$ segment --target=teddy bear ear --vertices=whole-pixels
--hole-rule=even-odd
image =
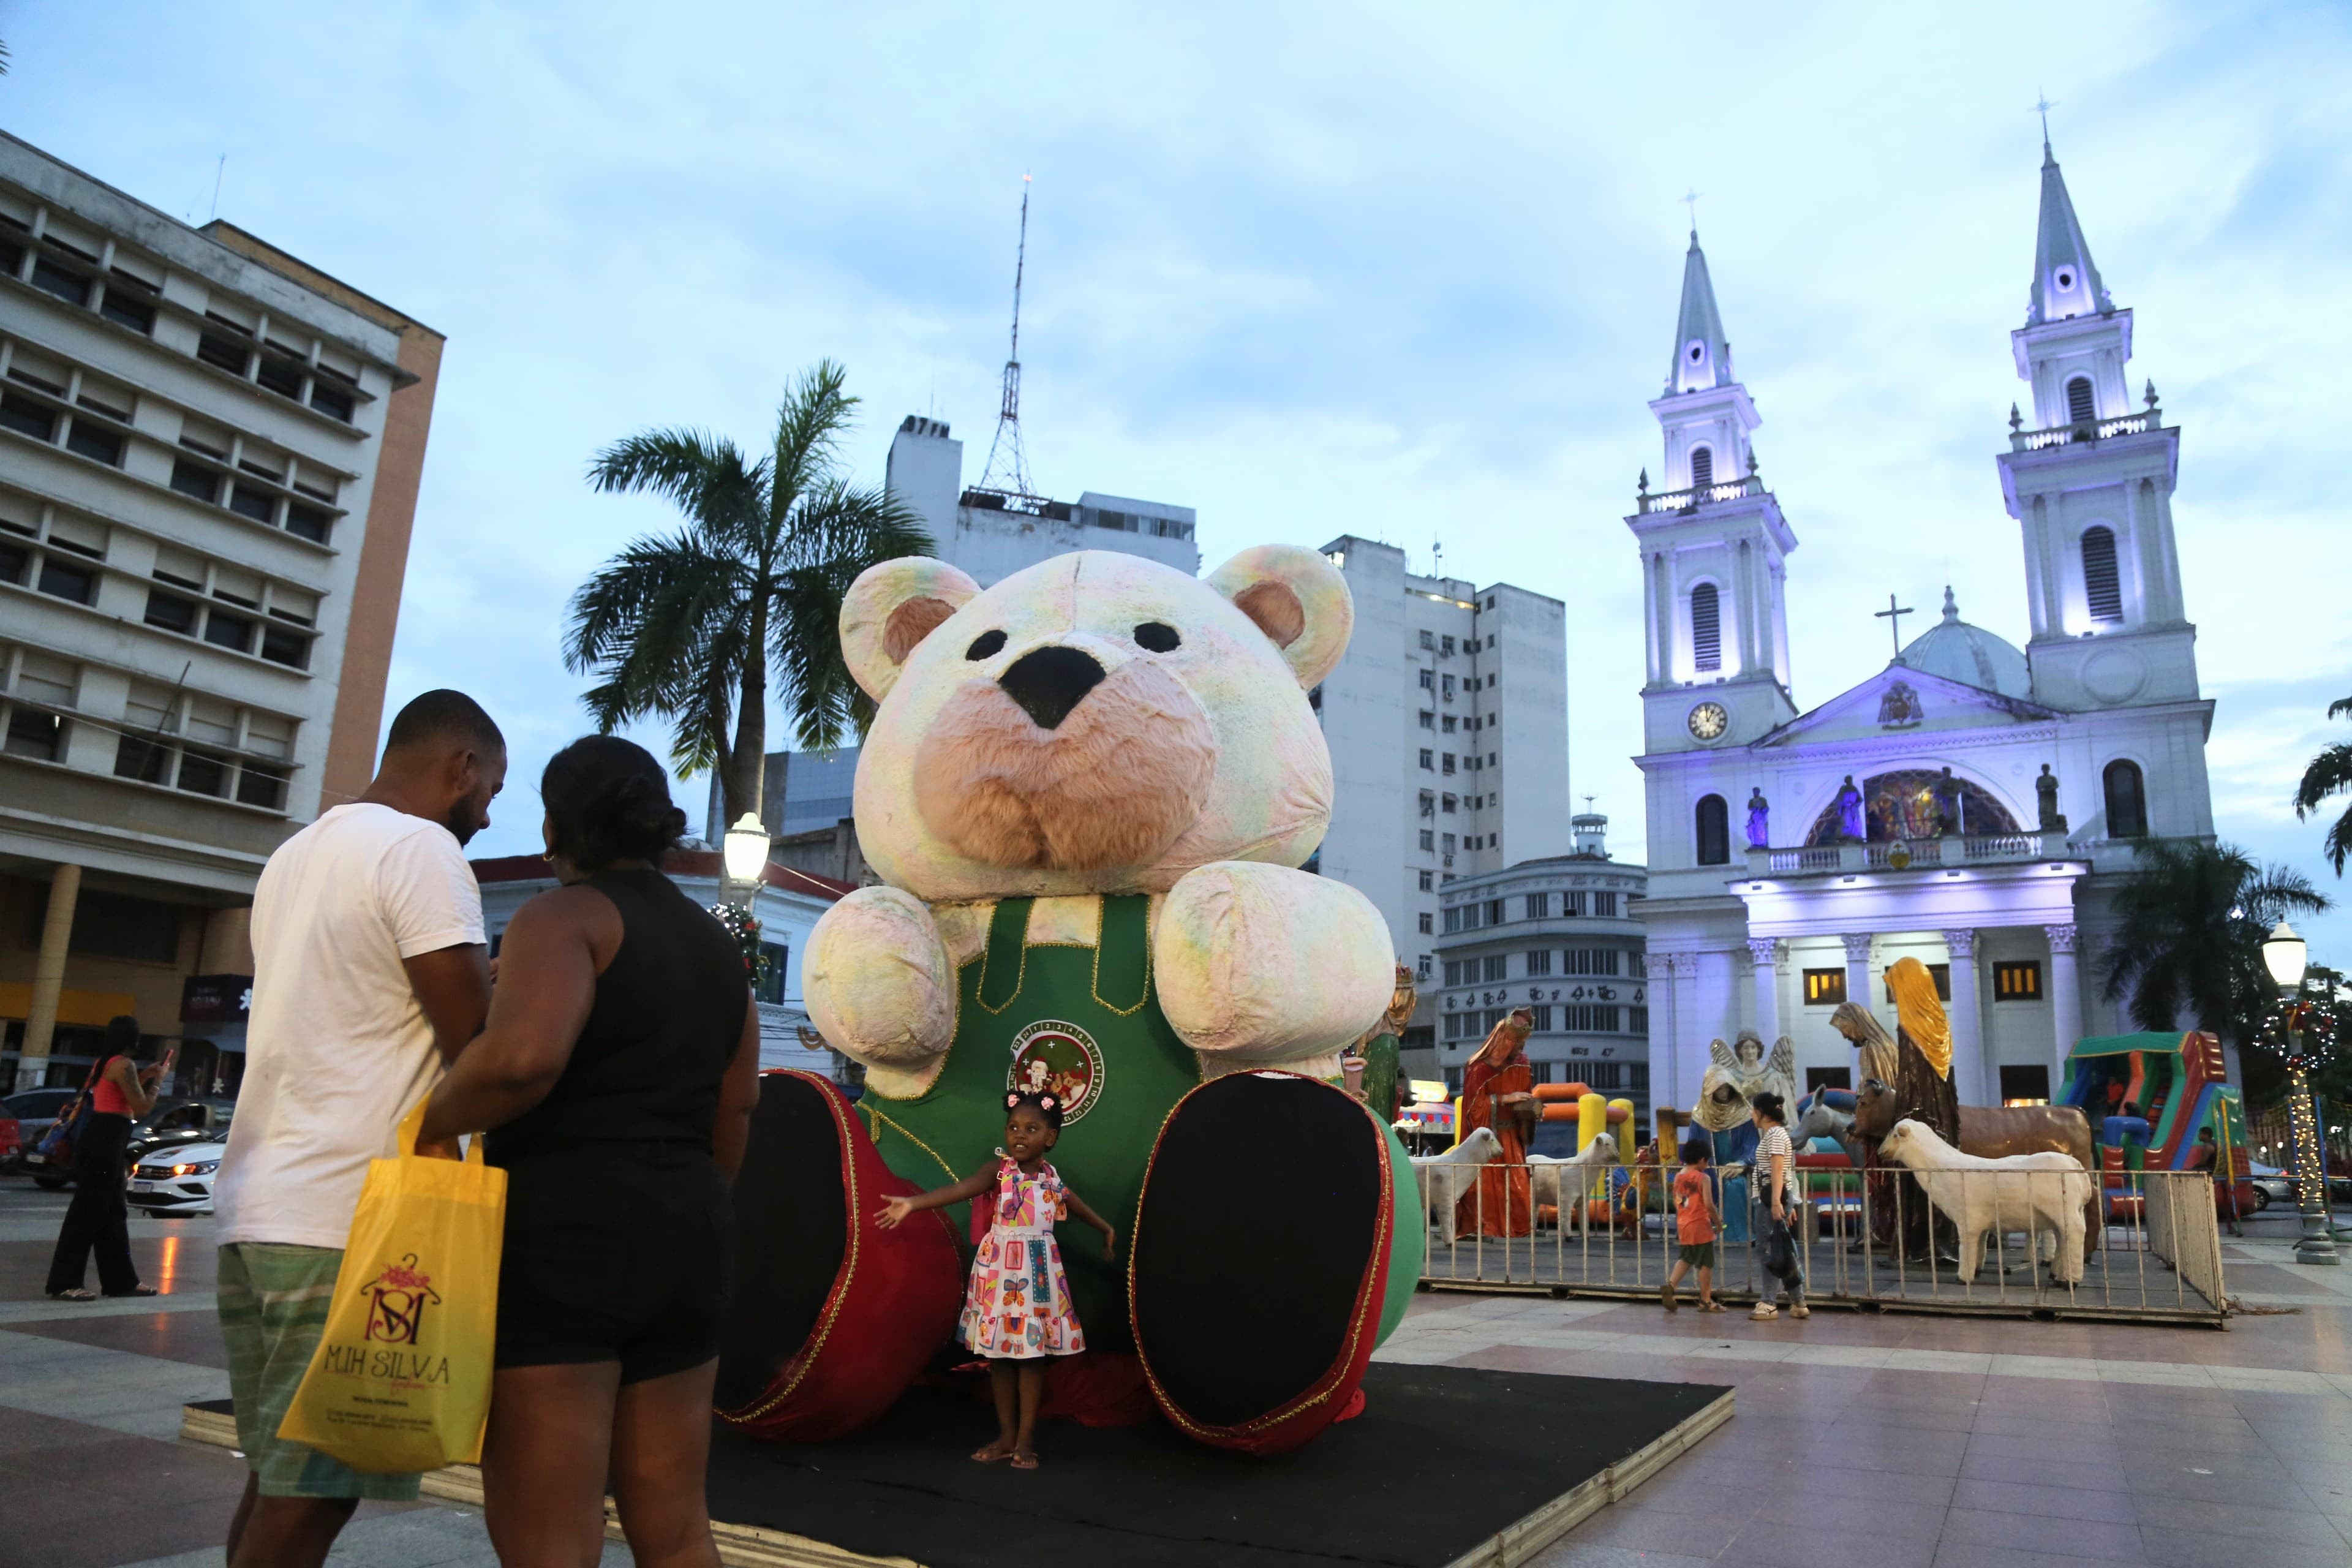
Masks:
[[[1302,687],[1310,689],[1322,681],[1339,662],[1352,631],[1352,598],[1342,574],[1319,552],[1297,546],[1268,545],[1248,549],[1223,564],[1206,579],[1208,585],[1229,599],[1268,637],[1292,668]]]
[[[904,557],[878,563],[861,574],[844,598],[839,617],[840,642],[850,673],[867,696],[878,703],[893,687],[907,658],[926,636],[981,591],[973,579],[950,563],[925,557]]]

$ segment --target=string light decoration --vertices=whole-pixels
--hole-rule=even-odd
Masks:
[[[756,916],[740,905],[721,903],[710,906],[710,911],[736,942],[742,955],[747,975],[757,981],[764,956],[761,950],[761,923]]]
[[[2285,1043],[2292,1151],[2303,1232],[2295,1246],[2299,1263],[2336,1266],[2340,1261],[2329,1226],[2329,1208],[2322,1142],[2307,1073],[2312,1060],[2306,1049],[2316,1035],[2332,1046],[2335,1021],[2331,1010],[2322,1012],[2299,995],[2283,1005],[2277,1029]]]

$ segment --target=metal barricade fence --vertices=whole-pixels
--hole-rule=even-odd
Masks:
[[[1945,1203],[1931,1202],[1915,1179],[1898,1171],[1811,1170],[1798,1172],[1801,1194],[1788,1220],[1797,1265],[1810,1302],[1935,1311],[1985,1312],[2219,1323],[2226,1314],[2220,1230],[2210,1176],[2195,1172],[1935,1172]],[[1682,1167],[1582,1167],[1538,1163],[1472,1164],[1422,1161],[1414,1165],[1425,1222],[1424,1284],[1437,1288],[1656,1298],[1679,1249],[1671,1189]],[[1748,1172],[1708,1166],[1703,1175],[1720,1218],[1713,1286],[1718,1295],[1751,1300],[1767,1283]],[[2093,1195],[2075,1234],[2088,1241],[2082,1268],[2059,1267],[2064,1183]],[[1959,1226],[1971,1213],[1983,1224],[1979,1267],[1961,1278]]]

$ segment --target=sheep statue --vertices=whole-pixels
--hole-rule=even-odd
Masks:
[[[1423,1204],[1438,1233],[1438,1243],[1450,1247],[1456,1239],[1456,1203],[1466,1183],[1476,1179],[1477,1168],[1498,1158],[1503,1152],[1501,1141],[1491,1127],[1478,1127],[1460,1143],[1438,1155],[1412,1157]]]
[[[1967,1154],[1950,1145],[1923,1122],[1906,1117],[1896,1121],[1881,1144],[1880,1154],[1912,1171],[1935,1207],[1954,1218],[1959,1254],[1958,1279],[1971,1282],[1982,1263],[1986,1233],[2025,1232],[2036,1244],[2043,1234],[2055,1235],[2058,1247],[2051,1267],[2056,1281],[2079,1284],[2084,1269],[2084,1226],[2094,1180],[2081,1163],[2069,1155],[2044,1151],[1992,1159]]]
[[[1571,1158],[1530,1153],[1528,1157],[1533,1201],[1538,1213],[1546,1204],[1553,1205],[1562,1229],[1569,1227],[1571,1203],[1580,1230],[1588,1211],[1580,1199],[1591,1186],[1591,1177],[1571,1180],[1566,1173],[1571,1171],[1598,1173],[1618,1163],[1616,1135],[1605,1131],[1597,1134],[1590,1143]]]

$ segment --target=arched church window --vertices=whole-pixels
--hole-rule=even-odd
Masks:
[[[2087,377],[2077,376],[2069,380],[2066,387],[2070,421],[2076,423],[2091,422],[2095,416],[2095,405],[2092,383]]]
[[[1701,672],[1719,671],[1721,666],[1721,636],[1718,591],[1714,584],[1702,583],[1694,587],[1690,595],[1690,605],[1695,668]]]
[[[2103,781],[2105,793],[2107,835],[2109,838],[2136,838],[2147,835],[2145,791],[2142,772],[2135,763],[2120,759],[2110,763],[2104,771]]]
[[[2105,622],[2118,622],[2123,619],[2116,540],[2113,531],[2105,526],[2094,526],[2084,532],[2080,544],[2087,603],[2092,618]]]
[[[1712,452],[1710,447],[1703,445],[1692,448],[1690,459],[1692,487],[1696,490],[1702,490],[1712,486],[1714,482]]]
[[[1702,866],[1728,864],[1729,858],[1728,815],[1727,803],[1721,795],[1708,795],[1698,800],[1696,812],[1696,862]]]

